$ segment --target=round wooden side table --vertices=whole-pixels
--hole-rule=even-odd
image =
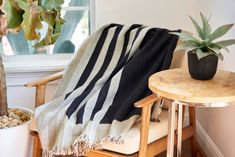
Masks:
[[[178,107],[178,126],[177,131],[178,135],[177,142],[177,157],[181,156],[182,131],[182,111],[183,105],[195,107],[224,107],[235,101],[235,73],[231,72],[223,71],[218,71],[213,79],[204,81],[192,79],[186,69],[171,69],[156,73],[151,76],[149,80],[149,87],[152,91],[152,92],[165,99],[171,100],[172,104],[169,109],[168,126],[168,134],[167,153],[167,157],[173,157],[174,151],[174,134],[176,122],[175,118],[176,110],[177,105]]]

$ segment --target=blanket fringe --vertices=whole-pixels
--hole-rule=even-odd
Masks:
[[[55,148],[52,150],[43,150],[43,157],[54,157],[60,155],[73,155],[78,157],[81,156],[86,156],[86,155],[90,149],[99,150],[103,149],[103,145],[106,143],[123,144],[124,144],[124,140],[123,137],[119,136],[120,137],[114,137],[108,136],[101,140],[96,142],[97,143],[91,143],[89,139],[85,134],[84,136],[80,136],[80,137],[76,139],[73,145],[63,149]]]

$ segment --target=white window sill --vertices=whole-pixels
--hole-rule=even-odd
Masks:
[[[6,75],[10,74],[25,73],[53,72],[62,71],[69,62],[72,56],[72,54],[57,54],[55,55],[29,55],[9,56],[5,56],[3,57],[5,70],[6,71]]]

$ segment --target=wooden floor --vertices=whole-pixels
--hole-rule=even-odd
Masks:
[[[190,140],[186,140],[188,141],[183,142],[182,147],[182,157],[192,157],[191,154],[191,149]],[[205,155],[201,155],[205,153],[201,152],[198,151],[197,153],[197,157],[206,157]],[[166,152],[161,153],[160,155],[154,156],[157,157],[166,157]],[[74,157],[72,156],[65,156],[68,157]],[[59,156],[57,157],[61,157],[63,156]],[[176,157],[176,154],[175,155]]]
[[[186,140],[188,141],[183,142],[182,147],[182,157],[192,157],[191,152],[191,147],[190,140]],[[197,157],[206,157],[203,152],[199,151],[201,152],[198,151],[197,153]],[[166,152],[165,152],[161,154],[154,157],[166,157]],[[176,149],[175,151],[175,157],[176,155]],[[200,148],[199,149],[200,151]]]
[[[182,147],[182,156],[185,157],[191,157],[191,147],[189,139],[188,141],[183,142]],[[161,154],[154,157],[166,157],[166,152],[165,152]],[[176,151],[174,152],[176,153]],[[174,155],[176,156],[176,154]]]

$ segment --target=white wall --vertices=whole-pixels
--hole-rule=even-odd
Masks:
[[[139,0],[100,0],[95,2],[96,4],[95,10],[96,10],[95,16],[96,24],[96,29],[105,24],[114,22],[126,24],[141,23],[145,25],[163,27],[171,29],[176,29],[180,28],[186,30],[192,31],[192,25],[188,19],[188,15],[194,15],[195,9],[195,0],[179,0],[175,1],[169,0],[145,0],[147,1]],[[39,72],[38,71],[32,72],[31,69],[29,73],[27,70],[24,72],[17,73],[7,71],[8,97],[8,101],[10,105],[18,105],[27,107],[33,109],[34,107],[35,89],[30,89],[23,86],[27,82],[41,78],[56,71],[47,70]],[[48,99],[52,97],[56,84],[49,86],[47,95]]]
[[[225,108],[211,109],[199,109],[197,116],[198,120],[211,139],[212,139],[218,148],[225,157],[235,157],[235,151],[234,147],[235,141],[235,127],[234,123],[235,117],[235,102],[233,105]],[[223,24],[230,23],[235,23],[235,0],[197,0],[196,7],[196,12],[198,16],[200,11],[207,15],[211,15],[211,23],[214,28]],[[225,52],[225,58],[223,62],[220,62],[220,68],[225,70],[234,71],[235,73],[235,46],[231,46],[229,54]],[[235,26],[225,37],[226,38],[235,38]]]
[[[138,23],[146,25],[159,27],[163,27],[171,29],[176,29],[180,28],[182,29],[191,31],[192,26],[188,18],[189,15],[194,15],[195,11],[195,0],[178,0],[176,1],[170,0],[116,0],[97,0],[96,3],[96,23],[97,29],[104,24],[109,23],[113,23],[117,22],[118,23],[129,24]]]
[[[37,80],[57,72],[57,71],[50,72],[46,71],[42,72],[43,71],[36,73],[27,72],[15,73],[11,73],[7,72],[6,75],[7,84],[8,102],[9,106],[18,106],[25,107],[32,110],[34,109],[35,101],[35,95],[36,91],[35,88],[32,88],[24,87],[24,84]],[[56,87],[58,83],[56,82],[47,86],[46,91],[46,101],[50,100],[52,97],[55,91]]]

